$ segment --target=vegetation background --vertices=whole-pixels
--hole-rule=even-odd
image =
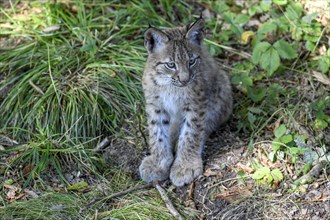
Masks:
[[[141,158],[147,152],[144,106],[140,80],[147,54],[143,44],[143,35],[149,24],[156,27],[163,28],[185,25],[199,17],[201,12],[206,21],[207,33],[205,44],[212,55],[218,59],[220,66],[228,71],[233,85],[235,100],[235,108],[233,116],[229,123],[210,139],[207,144],[214,156],[206,154],[205,174],[192,185],[177,190],[168,183],[164,185],[170,198],[185,219],[266,219],[270,218],[291,219],[330,219],[329,149],[330,143],[330,2],[326,0],[275,0],[171,1],[167,0],[153,1],[108,1],[104,0],[86,1],[36,1],[10,0],[0,2],[0,219],[169,219],[173,218],[155,189],[141,190],[87,206],[93,199],[122,191],[128,188],[143,184],[138,178],[136,170]]]

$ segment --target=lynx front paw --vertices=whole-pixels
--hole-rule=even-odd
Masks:
[[[172,166],[171,169],[170,174],[170,178],[172,182],[175,186],[179,186],[179,187],[189,183],[195,178],[202,174],[203,169],[202,160],[200,159],[194,159],[196,160],[192,162],[184,161],[186,162],[176,160]]]
[[[139,168],[141,178],[145,181],[147,182],[151,182],[155,180],[161,181],[167,179],[169,175],[169,168],[172,161],[168,161],[162,164],[160,164],[156,157],[155,157],[151,155],[144,158]]]

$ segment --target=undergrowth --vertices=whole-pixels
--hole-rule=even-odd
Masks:
[[[222,64],[230,73],[236,96],[234,115],[232,121],[236,125],[237,133],[242,132],[249,135],[249,147],[253,150],[264,138],[270,142],[267,154],[272,163],[290,157],[290,163],[297,164],[298,158],[305,158],[297,169],[297,173],[311,166],[311,160],[327,152],[329,144],[326,134],[330,129],[330,103],[329,90],[325,87],[330,70],[329,27],[321,22],[318,13],[305,11],[300,1],[283,0],[261,1],[166,1],[86,1],[9,1],[0,8],[0,134],[10,138],[13,142],[0,142],[4,147],[0,152],[7,156],[1,163],[0,175],[3,180],[13,179],[15,184],[21,184],[24,188],[30,186],[46,189],[44,179],[47,170],[54,170],[64,186],[75,184],[67,180],[65,173],[73,169],[107,183],[107,192],[122,190],[136,184],[127,174],[118,175],[97,155],[91,151],[104,136],[125,138],[131,127],[144,127],[145,120],[140,80],[147,54],[143,46],[143,35],[149,24],[161,28],[183,25],[195,20],[203,12],[208,30],[206,44],[212,55],[228,62],[230,66]],[[0,215],[9,218],[33,218],[39,215],[41,219],[75,218],[83,215],[79,211],[87,202],[82,194],[65,194],[49,193],[28,201],[9,203],[5,199],[4,190],[0,191],[1,200]],[[152,194],[134,194],[110,204],[111,211],[102,205],[99,217],[105,219],[109,216],[120,219],[167,219],[171,217],[158,198]],[[270,170],[258,161],[251,161],[257,174],[251,177],[257,181],[272,185],[283,180],[283,171],[274,169]],[[297,124],[308,128],[309,133],[298,131]],[[190,214],[180,206],[182,213]],[[91,217],[96,213],[88,212],[87,216]],[[311,91],[303,90],[307,84]],[[313,97],[308,99],[309,93],[313,93]],[[297,82],[303,77],[307,80]],[[259,17],[265,17],[261,23]]]

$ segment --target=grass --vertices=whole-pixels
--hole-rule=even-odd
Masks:
[[[105,130],[113,132],[123,117],[122,111],[136,113],[137,103],[142,102],[140,86],[135,82],[141,75],[145,53],[141,47],[133,47],[141,42],[132,41],[128,43],[125,39],[128,30],[124,28],[116,32],[114,30],[120,18],[112,17],[106,18],[101,15],[92,19],[93,13],[86,17],[87,8],[78,5],[77,17],[68,11],[64,4],[53,5],[47,3],[40,6],[44,14],[49,16],[43,19],[55,21],[56,26],[58,21],[63,20],[60,33],[43,34],[39,27],[31,33],[22,33],[33,40],[2,54],[1,70],[5,73],[7,80],[2,81],[2,87],[13,86],[0,107],[5,110],[0,122],[7,128],[12,128],[14,137],[30,139],[30,132],[21,132],[25,129],[34,132],[36,127],[49,130],[53,134],[65,134],[74,139],[85,141],[97,136]],[[36,23],[34,26],[55,25],[51,21],[49,24]],[[27,23],[19,23],[16,28],[23,28]],[[101,33],[97,30],[101,28],[105,28]],[[98,13],[98,6],[94,13]],[[133,63],[140,64],[132,66]]]
[[[318,52],[325,46],[327,29],[313,20],[309,25],[297,21],[292,11],[299,9],[273,4],[271,11],[253,12],[260,10],[260,3],[255,3],[248,10],[249,16],[243,17],[234,1],[205,1],[197,2],[159,0],[156,4],[152,1],[77,1],[50,1],[10,1],[0,8],[0,133],[18,142],[15,146],[9,147],[0,141],[6,148],[0,151],[4,156],[0,164],[0,178],[4,180],[12,179],[17,185],[43,191],[41,196],[27,201],[9,203],[4,200],[6,190],[2,183],[0,216],[7,218],[44,219],[74,218],[89,219],[96,216],[100,219],[171,219],[170,215],[155,191],[137,192],[93,208],[98,209],[97,213],[92,210],[82,214],[80,210],[93,198],[125,189],[140,183],[132,179],[130,175],[111,166],[92,150],[103,137],[124,138],[140,143],[142,137],[135,134],[145,129],[144,103],[140,81],[147,54],[143,46],[143,35],[149,24],[162,28],[185,24],[200,16],[201,10],[208,9],[211,15],[207,22],[208,29],[212,32],[205,42],[212,55],[229,61],[230,67],[225,66],[230,73],[235,90],[236,103],[232,122],[237,125],[237,132],[242,132],[249,137],[251,149],[262,140],[273,141],[273,132],[279,124],[286,124],[290,135],[301,135],[294,125],[299,124],[308,128],[318,145],[313,149],[330,144],[327,138],[317,134],[326,134],[330,123],[328,90],[308,73],[314,70],[319,71],[327,70],[326,62],[328,55]],[[276,73],[268,72],[261,58],[256,64],[248,59],[254,53],[253,45],[267,41],[271,42],[282,38],[291,42],[289,47],[297,52],[297,57],[291,52],[292,59],[282,59]],[[63,188],[74,183],[67,180],[65,174],[77,170],[91,178],[88,192],[64,193],[60,194],[50,190],[45,176],[50,170],[55,172]],[[243,24],[262,14],[270,14],[279,25],[278,29],[261,34],[255,31],[255,41],[247,45],[241,44],[240,33],[244,33]],[[302,78],[306,78],[316,99],[306,101],[308,91],[296,85]],[[173,198],[180,212],[188,218],[195,215]],[[300,32],[286,27],[287,23],[295,23]],[[288,149],[295,147],[294,143],[281,143]],[[93,184],[101,184],[102,192],[95,188]],[[315,45],[309,50],[300,45]],[[278,153],[291,151],[278,148]],[[307,144],[310,138],[307,134],[304,140]],[[280,19],[283,13],[287,22]],[[144,148],[137,143],[137,148]]]
[[[77,218],[82,217],[79,209],[79,205],[83,204],[82,198],[74,195],[58,193],[48,193],[40,197],[23,202],[15,203],[6,206],[6,210],[0,207],[0,212],[2,219],[73,219]]]

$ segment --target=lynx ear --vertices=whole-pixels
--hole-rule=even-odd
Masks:
[[[192,43],[199,45],[200,45],[204,37],[204,19],[202,18],[200,18],[197,20],[189,26],[188,26],[186,35],[186,39],[187,39]]]
[[[162,31],[152,27],[148,27],[150,28],[145,32],[144,37],[145,39],[144,44],[148,51],[150,53],[161,50],[163,47],[164,49],[165,44],[169,39],[167,35],[163,32]]]

